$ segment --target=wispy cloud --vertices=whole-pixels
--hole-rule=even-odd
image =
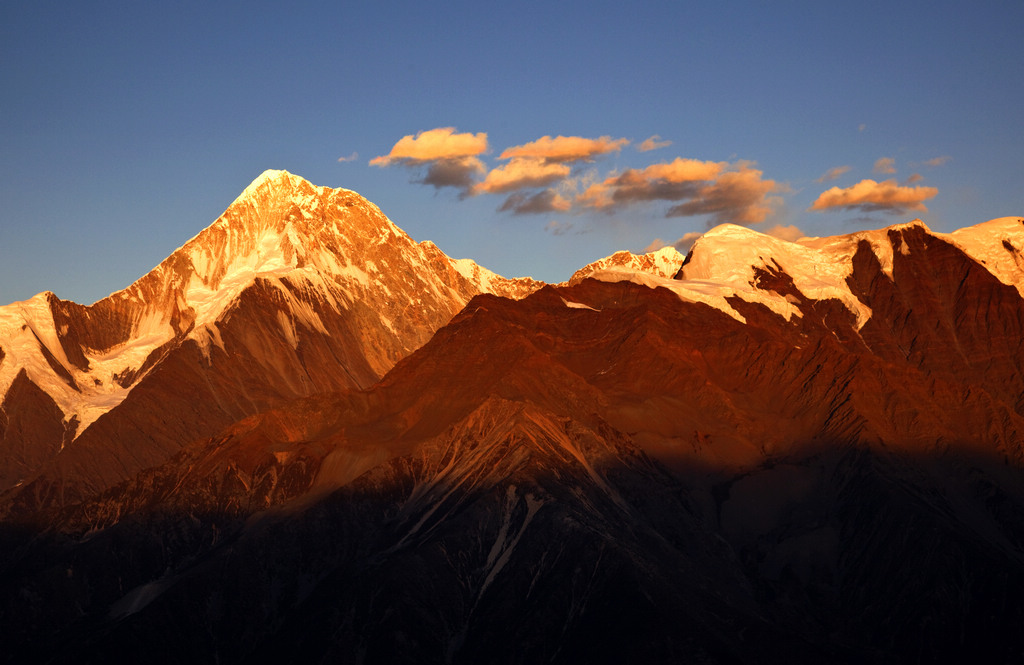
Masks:
[[[566,234],[574,228],[574,224],[572,222],[556,220],[550,220],[544,228],[547,232],[557,236],[564,235]]]
[[[819,183],[827,182],[836,180],[846,173],[850,171],[852,167],[844,165],[831,168],[815,181]]]
[[[925,166],[932,168],[938,167],[943,165],[947,163],[952,160],[951,156],[946,155],[927,160],[921,163]]]
[[[537,214],[559,212],[567,212],[571,207],[571,202],[552,189],[546,189],[531,195],[526,192],[515,192],[508,196],[504,203],[499,208],[499,212],[510,211],[514,214]]]
[[[900,212],[911,210],[926,212],[927,208],[922,202],[937,195],[938,189],[933,187],[919,186],[901,186],[893,179],[877,182],[868,178],[848,188],[833,187],[821,194],[810,207],[810,211],[823,211],[836,208],[854,209],[866,212],[883,211]]]
[[[669,140],[662,140],[659,135],[655,134],[641,142],[636,148],[638,152],[646,152],[670,146],[673,142]]]
[[[877,174],[887,175],[896,173],[895,163],[895,159],[890,157],[882,157],[876,161],[873,167],[873,172]]]
[[[923,180],[924,178],[920,173],[914,173],[907,177],[905,185],[912,185]]]
[[[576,136],[560,136],[555,137],[544,136],[536,140],[522,145],[510,147],[501,153],[500,159],[523,158],[541,160],[547,163],[560,163],[584,161],[590,161],[599,156],[612,152],[617,152],[630,142],[624,138],[613,139],[609,136],[604,136],[594,139]]]
[[[339,157],[337,160],[340,163],[349,162],[354,161],[358,159],[358,152],[354,152],[350,154],[352,155]]]

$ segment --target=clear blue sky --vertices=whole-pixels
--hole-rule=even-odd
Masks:
[[[2,3],[0,18],[0,303],[22,300],[44,290],[87,304],[131,283],[215,219],[252,179],[268,168],[286,169],[317,184],[354,189],[371,200],[416,240],[432,239],[453,258],[470,257],[501,274],[562,281],[579,266],[619,249],[642,251],[658,239],[669,244],[731,217],[765,232],[831,235],[920,218],[942,232],[1024,210],[1024,2],[546,2],[246,2],[230,3],[60,2]],[[547,137],[601,138],[612,148],[577,157],[529,155],[516,162],[519,174],[545,174],[515,180],[505,150]],[[449,140],[470,133],[478,145],[453,161],[401,157],[400,138],[450,127]],[[678,158],[710,172],[674,181],[663,173]],[[493,170],[506,177],[504,186],[481,185]],[[656,135],[660,148],[640,152],[644,141]]]

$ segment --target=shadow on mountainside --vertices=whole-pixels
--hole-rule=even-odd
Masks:
[[[813,448],[735,476],[708,468],[689,468],[686,482],[624,440],[593,442],[581,462],[541,432],[541,425],[519,428],[470,462],[445,449],[394,458],[318,500],[251,514],[186,513],[154,506],[90,534],[3,531],[2,618],[9,636],[5,662],[109,662],[116,658],[204,662],[554,662],[817,662],[929,662],[979,658],[986,662],[1011,662],[1024,653],[1024,517],[1022,472],[993,459],[953,453],[931,457],[879,453],[849,446]],[[569,435],[581,447],[587,435]]]

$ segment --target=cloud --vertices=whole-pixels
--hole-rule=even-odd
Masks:
[[[846,188],[833,187],[823,192],[811,206],[810,211],[822,211],[834,208],[856,209],[866,212],[883,211],[900,212],[908,210],[928,211],[922,202],[937,195],[938,188],[921,186],[916,187],[900,186],[892,179],[881,182],[865,179],[853,186]]]
[[[923,165],[932,168],[941,166],[947,163],[952,160],[952,157],[947,155],[938,157],[922,162]]]
[[[513,192],[499,208],[499,212],[510,211],[515,215],[560,212],[567,212],[571,207],[571,202],[560,195],[552,189],[547,189],[531,195],[525,192]]]
[[[764,223],[781,200],[771,193],[789,191],[785,186],[765,178],[752,162],[715,162],[681,157],[640,167],[600,174],[595,166],[580,167],[605,154],[619,151],[631,142],[625,138],[546,135],[536,140],[506,149],[499,158],[507,162],[491,169],[481,158],[488,152],[487,133],[461,133],[449,126],[407,135],[394,144],[389,153],[372,159],[369,164],[380,167],[399,166],[420,170],[413,181],[439,188],[450,187],[459,189],[461,198],[483,194],[498,194],[506,196],[497,211],[515,214],[583,213],[589,210],[612,211],[656,201],[671,202],[666,217],[708,215],[710,225],[727,222],[745,225]],[[641,152],[671,145],[654,134],[636,146]],[[831,172],[837,174],[847,167],[838,167]]]
[[[610,176],[600,183],[590,184],[578,198],[578,202],[587,207],[596,208],[608,208],[632,202],[658,200],[678,201],[694,196],[701,183],[713,180],[728,166],[725,162],[706,162],[692,159],[676,158],[673,162],[653,164],[643,169],[629,169],[618,175]]]
[[[685,255],[689,252],[696,240],[704,234],[700,232],[688,232],[671,244],[676,250]]]
[[[396,165],[412,168],[427,166],[426,174],[416,182],[433,186],[439,189],[443,187],[455,187],[463,190],[463,196],[468,195],[478,176],[486,172],[486,167],[477,156],[487,151],[487,133],[457,133],[455,128],[447,127],[422,131],[415,135],[406,135],[395,144],[388,155],[378,156],[369,162],[371,166],[386,167]]]
[[[815,181],[819,183],[835,180],[851,170],[851,166],[838,166],[830,169]]]
[[[574,225],[570,222],[555,220],[551,220],[545,227],[545,231],[557,236],[564,235],[574,228]]]
[[[748,165],[742,165],[740,170],[723,173],[716,181],[700,187],[691,199],[669,209],[666,216],[690,216],[706,214],[712,214],[709,225],[728,223],[747,225],[764,222],[778,202],[777,198],[768,196],[771,192],[782,190],[775,181],[762,179],[763,172]]]
[[[649,245],[642,250],[642,253],[648,253],[655,252],[660,249],[666,246],[666,243],[660,238],[655,238]]]
[[[594,139],[575,136],[559,136],[555,137],[545,136],[532,142],[508,148],[500,155],[500,159],[524,158],[541,160],[547,163],[558,163],[582,161],[590,161],[598,156],[612,152],[616,152],[629,143],[626,138],[613,139],[609,136],[604,136]]]
[[[763,171],[753,168],[749,162],[738,162],[730,171],[726,162],[707,162],[691,159],[677,158],[673,162],[654,164],[642,169],[631,169],[591,185],[577,198],[577,202],[586,207],[601,209],[612,209],[633,203],[656,200],[683,201],[668,210],[666,217],[712,214],[710,225],[727,222],[745,225],[763,222],[778,201],[767,194],[784,189],[774,181],[762,179]]]
[[[406,135],[395,144],[388,155],[376,157],[370,161],[370,165],[384,167],[396,164],[407,166],[416,166],[440,160],[461,160],[479,155],[488,150],[487,133],[457,133],[453,126],[422,131],[414,136]]]
[[[801,229],[794,225],[784,226],[778,225],[762,232],[767,235],[791,242],[798,240],[806,235]]]
[[[354,161],[358,159],[358,153],[354,151],[351,155],[347,156],[339,157],[337,161],[340,163]]]
[[[453,187],[463,189],[464,195],[469,195],[476,181],[476,176],[483,174],[486,170],[484,164],[476,157],[440,159],[429,163],[425,176],[416,182],[433,186],[438,189],[445,187]]]
[[[660,136],[656,134],[646,139],[636,147],[637,151],[642,152],[646,152],[670,146],[673,142],[669,140],[661,140]]]
[[[866,127],[866,124],[864,123],[860,123],[858,126],[858,131],[861,132],[865,131]]]
[[[921,181],[925,178],[921,174],[917,173],[912,173],[906,180],[906,184],[910,185]]]
[[[571,169],[568,165],[556,162],[550,163],[542,160],[523,158],[513,158],[511,161],[490,171],[483,182],[479,183],[474,189],[474,193],[505,193],[521,189],[530,188],[544,187],[566,178],[570,173]]]
[[[882,174],[884,175],[896,173],[895,162],[895,158],[884,157],[879,159],[874,163],[873,172],[877,174]]]

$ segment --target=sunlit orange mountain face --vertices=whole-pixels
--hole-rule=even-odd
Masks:
[[[1018,661],[1024,651],[1024,219],[1002,218],[944,235],[917,222],[849,235],[787,242],[728,224],[705,233],[685,258],[669,248],[642,257],[623,252],[581,269],[563,285],[505,278],[409,237],[355,192],[317,187],[289,173],[265,172],[213,223],[138,282],[88,307],[48,294],[0,308],[0,605],[6,662],[716,663]]]

